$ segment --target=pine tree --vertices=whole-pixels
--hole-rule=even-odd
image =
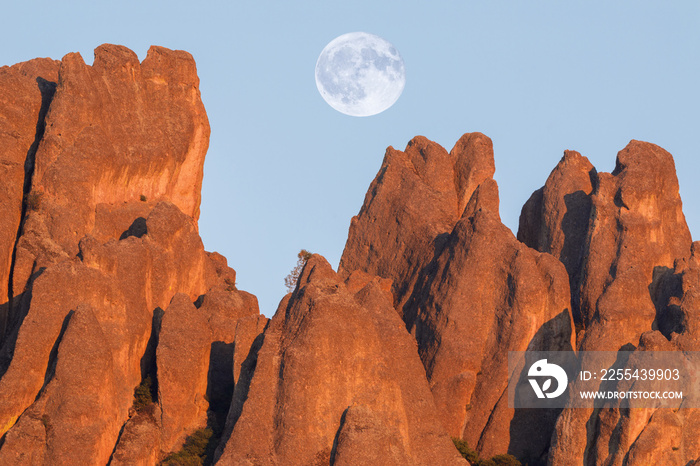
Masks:
[[[312,253],[304,249],[303,249],[297,255],[298,259],[296,265],[284,280],[285,285],[287,288],[288,292],[293,292],[296,286],[299,277],[303,268],[310,257],[311,257]]]

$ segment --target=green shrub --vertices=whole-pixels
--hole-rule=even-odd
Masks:
[[[170,454],[162,461],[161,465],[166,466],[201,466],[207,462],[208,458],[213,452],[211,447],[216,445],[212,442],[213,430],[210,428],[202,428],[192,433],[186,440],[181,450],[175,453]]]
[[[453,443],[461,455],[471,463],[475,463],[480,458],[477,452],[470,448],[466,441],[456,438],[452,438]]]
[[[493,460],[487,459],[480,459],[473,463],[471,463],[475,466],[497,466],[495,462]]]
[[[140,201],[145,202],[147,201],[147,197],[145,195],[141,194],[140,197]]]
[[[142,381],[134,390],[134,398],[133,407],[137,412],[141,412],[154,403],[153,396],[153,392],[152,381],[150,375],[145,378]]]
[[[497,466],[521,466],[521,462],[516,458],[512,455],[506,454],[502,454],[492,457],[491,460]]]
[[[452,438],[453,443],[461,455],[466,459],[474,466],[522,466],[521,462],[511,455],[507,454],[502,454],[494,456],[490,459],[481,459],[476,451],[470,448],[467,442],[457,438]]]

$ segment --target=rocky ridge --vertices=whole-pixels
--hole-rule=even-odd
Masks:
[[[465,133],[450,151],[419,135],[402,151],[389,147],[358,215],[353,218],[337,274],[322,256],[310,257],[293,292],[284,297],[271,320],[259,314],[256,297],[236,288],[236,275],[221,255],[205,251],[197,227],[204,159],[210,130],[199,92],[195,61],[185,52],[152,47],[142,62],[127,48],[108,44],[96,48],[92,67],[74,53],[58,61],[39,59],[0,69],[0,166],[7,180],[0,194],[0,294],[6,298],[0,307],[0,464],[176,464],[180,461],[226,464],[466,464],[449,437],[466,441],[484,459],[507,453],[529,464],[686,465],[700,459],[699,410],[684,407],[631,410],[612,408],[527,410],[510,408],[505,391],[509,380],[508,351],[535,350],[584,351],[699,351],[700,243],[693,243],[683,215],[673,157],[651,143],[633,141],[619,153],[613,173],[599,173],[579,152],[567,151],[544,184],[523,206],[517,237],[501,222],[492,141],[481,133]],[[187,450],[199,440],[199,452]]]

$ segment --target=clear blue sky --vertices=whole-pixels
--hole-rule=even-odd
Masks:
[[[337,267],[351,217],[358,212],[368,186],[380,166],[386,146],[402,149],[413,136],[421,134],[450,149],[463,132],[480,131],[493,138],[503,222],[515,232],[521,206],[533,191],[542,185],[566,148],[580,151],[601,171],[612,171],[616,155],[632,138],[654,142],[674,154],[687,219],[696,240],[700,231],[700,89],[700,1],[619,1],[613,2],[507,1],[322,1],[297,2],[241,1],[219,2],[13,2],[4,6],[0,27],[0,66],[45,56],[58,59],[76,50],[91,64],[94,47],[106,42],[127,45],[143,59],[151,43],[191,52],[197,61],[203,99],[213,131],[205,168],[200,230],[206,248],[224,254],[238,273],[238,287],[257,294],[263,314],[271,315],[285,292],[283,279],[295,263],[300,247],[322,254]],[[324,102],[315,88],[314,67],[319,53],[336,35],[361,30],[382,36],[397,46],[405,61],[408,79],[403,95],[393,107],[378,116],[357,119],[337,112]]]

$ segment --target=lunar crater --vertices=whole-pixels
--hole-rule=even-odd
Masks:
[[[354,32],[337,37],[324,48],[317,61],[315,73],[317,87],[324,100],[335,109],[345,114],[356,116],[370,116],[380,113],[393,105],[402,93],[405,85],[405,67],[404,62],[398,51],[392,44],[378,36],[362,32]]]

